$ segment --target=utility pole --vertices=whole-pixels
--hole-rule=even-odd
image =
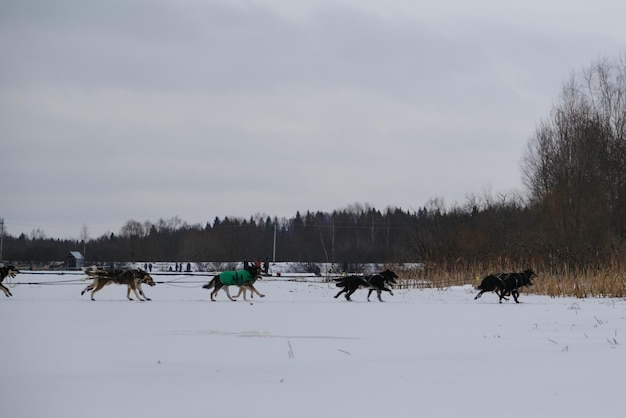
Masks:
[[[4,228],[4,218],[0,218],[0,263],[3,259],[3,255],[2,257],[3,252],[3,248]]]
[[[274,224],[274,228],[273,245],[273,264],[275,264],[276,260],[276,221]]]

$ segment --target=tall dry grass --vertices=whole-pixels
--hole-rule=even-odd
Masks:
[[[534,286],[521,289],[522,293],[547,295],[553,297],[626,297],[626,266],[616,264],[608,267],[601,267],[595,266],[583,269],[573,270],[566,267],[556,268],[552,266],[548,269],[534,266],[531,264],[522,266],[516,265],[505,259],[491,262],[467,264],[459,260],[453,262],[437,263],[427,263],[421,268],[398,270],[400,287],[410,288],[427,287],[442,289],[452,286],[471,285],[477,287],[483,276],[505,272],[516,272],[531,268],[536,272],[537,276],[533,280]]]
[[[626,297],[626,276],[623,270],[619,269],[608,268],[603,270],[585,271],[577,273],[553,274],[544,274],[538,277],[534,282],[534,286],[524,289],[526,293],[543,294],[553,297],[566,296],[571,296],[580,298],[593,297]]]

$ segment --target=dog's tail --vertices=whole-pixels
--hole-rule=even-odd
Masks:
[[[92,266],[88,268],[83,266],[82,271],[90,278],[105,276],[109,276],[109,272],[106,270],[98,269],[96,266]]]
[[[202,286],[202,288],[206,289],[210,289],[214,288],[215,284],[215,283],[217,276],[215,276],[210,282]]]
[[[96,269],[95,268],[95,267],[90,268],[84,267],[82,267],[82,272],[90,276],[93,276]]]

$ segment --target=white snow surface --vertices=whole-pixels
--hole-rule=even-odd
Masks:
[[[553,298],[522,293],[519,304],[510,301],[499,304],[496,295],[489,293],[474,301],[475,290],[469,286],[444,289],[396,289],[393,296],[383,293],[384,302],[366,300],[367,290],[356,291],[353,302],[333,298],[339,289],[332,284],[271,279],[260,280],[256,286],[266,297],[230,302],[222,291],[213,303],[201,285],[211,277],[152,274],[159,284],[143,288],[152,301],[127,301],[125,287],[109,285],[95,295],[96,302],[80,292],[87,283],[80,274],[49,275],[23,272],[9,282],[14,297],[0,299],[0,316],[3,322],[0,347],[3,363],[0,373],[1,415],[8,418],[71,417],[298,417],[560,417],[621,416],[624,412],[624,380],[626,376],[626,301],[622,299],[593,299]]]

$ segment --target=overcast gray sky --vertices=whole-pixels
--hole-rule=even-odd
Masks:
[[[520,160],[537,123],[548,116],[566,80],[603,57],[615,58],[626,51],[626,2],[619,0],[434,1],[396,0],[256,0],[238,1],[184,0],[40,0],[0,0],[0,213],[11,236],[39,229],[52,238],[78,238],[84,224],[92,238],[118,231],[129,220],[154,222],[176,216],[190,224],[213,222],[214,217],[265,215],[291,218],[298,211],[333,211],[358,202],[383,210],[391,206],[414,211],[434,198],[442,198],[447,205],[462,204],[468,196],[522,190]]]

